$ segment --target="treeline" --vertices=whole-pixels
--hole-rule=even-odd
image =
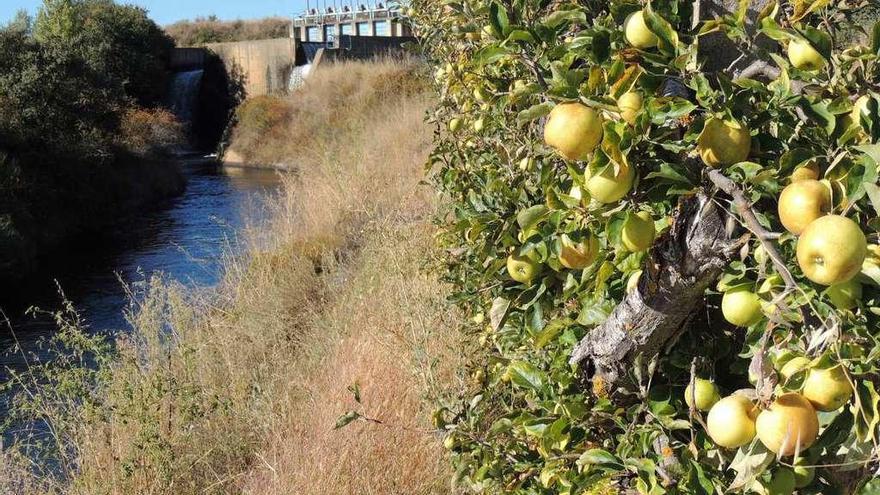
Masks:
[[[180,188],[180,178],[173,169],[145,163],[156,149],[179,140],[179,124],[162,106],[170,74],[165,67],[175,42],[138,7],[116,4],[111,0],[46,0],[34,20],[22,13],[0,31],[0,155],[0,276],[34,260],[33,253],[53,244],[68,235],[102,223],[112,210],[117,215],[121,204],[133,205]]]
[[[284,37],[289,36],[290,20],[280,17],[273,17],[255,20],[222,21],[213,16],[205,18],[197,18],[193,20],[180,21],[165,27],[165,31],[174,39],[179,46],[199,46],[207,43],[264,39]]]

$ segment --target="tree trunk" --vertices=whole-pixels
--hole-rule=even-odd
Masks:
[[[716,280],[744,240],[733,239],[726,227],[727,214],[704,193],[681,199],[671,228],[657,240],[650,252],[636,290],[629,292],[604,323],[594,329],[575,347],[570,360],[571,364],[578,364],[602,388],[622,386],[626,388],[633,388],[627,374],[637,356],[642,353],[647,359],[660,352],[681,333],[694,311],[703,307],[704,293],[707,287]]]

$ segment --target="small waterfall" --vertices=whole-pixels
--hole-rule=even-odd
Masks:
[[[193,70],[191,71],[178,72],[173,75],[169,96],[169,106],[171,110],[178,118],[182,122],[187,125],[192,123],[195,113],[195,109],[200,89],[203,76],[203,70]]]
[[[291,72],[288,87],[288,91],[293,91],[301,87],[304,83],[308,75],[311,68],[311,64],[307,64],[300,66],[294,67]]]

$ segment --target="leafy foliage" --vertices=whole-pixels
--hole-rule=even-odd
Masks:
[[[821,437],[800,457],[819,467],[815,479],[798,493],[840,493],[877,468],[878,415],[876,388],[880,305],[876,258],[870,254],[857,280],[863,293],[851,309],[837,309],[829,290],[808,280],[796,261],[797,236],[783,230],[777,211],[778,196],[798,168],[817,166],[832,195],[832,212],[856,220],[874,248],[877,238],[877,180],[880,163],[880,71],[877,30],[860,45],[841,46],[836,25],[868,2],[850,1],[770,1],[759,10],[746,0],[732,13],[692,24],[694,4],[685,0],[548,2],[543,0],[414,0],[411,11],[426,54],[433,64],[440,101],[432,117],[439,129],[431,163],[439,189],[450,199],[442,241],[449,250],[449,277],[459,290],[455,298],[473,317],[467,328],[483,350],[471,363],[472,394],[456,404],[444,404],[437,423],[446,427],[461,482],[476,493],[585,494],[608,485],[649,494],[748,492],[766,493],[794,460],[776,457],[757,440],[734,451],[717,447],[702,427],[702,414],[685,406],[683,391],[693,375],[712,378],[727,393],[756,386],[759,406],[766,407],[771,397],[803,387],[803,371],[775,385],[776,371],[795,355],[805,355],[817,369],[841,363],[857,392],[844,408],[819,414]],[[761,228],[782,233],[763,240],[779,251],[783,266],[772,264],[755,234],[705,298],[705,314],[696,315],[683,335],[661,356],[641,356],[630,370],[635,392],[608,391],[601,382],[587,383],[568,359],[574,345],[605,318],[625,295],[628,280],[646,267],[646,253],[628,251],[621,242],[622,226],[633,212],[648,212],[661,236],[671,223],[679,197],[707,191],[742,224],[741,212],[709,181],[698,151],[705,122],[712,118],[743,126],[752,136],[747,158],[717,167],[742,190]],[[577,101],[605,115],[602,143],[583,161],[566,161],[542,140],[543,119],[560,102]],[[719,315],[720,292],[745,287],[759,295],[765,313],[748,328],[733,328]],[[588,179],[627,167],[636,170],[635,186],[622,200],[603,204],[588,196]],[[594,262],[582,270],[566,268],[560,260],[565,236],[596,237],[601,249]],[[640,50],[628,44],[622,27],[628,15],[640,9],[657,46]],[[825,63],[821,70],[798,70],[786,56],[789,44],[806,43]],[[505,260],[514,253],[540,264],[541,274],[525,284],[512,281]],[[630,123],[622,119],[617,98],[632,91],[645,99]],[[726,53],[701,51],[701,41],[721,36]],[[732,51],[734,64],[708,70]],[[796,287],[785,288],[780,271],[791,273]],[[851,112],[861,96],[865,110]]]

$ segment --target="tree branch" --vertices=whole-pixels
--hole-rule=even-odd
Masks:
[[[572,352],[570,362],[579,365],[594,380],[601,380],[605,386],[627,382],[632,363],[639,354],[649,357],[659,353],[680,334],[693,311],[703,302],[706,288],[716,280],[746,238],[732,239],[724,229],[727,212],[717,206],[709,196],[702,193],[681,199],[672,226],[653,246],[636,290],[629,292],[604,322],[585,336]],[[632,388],[632,383],[626,383],[624,388]]]
[[[760,225],[749,201],[747,201],[743,193],[732,180],[725,176],[718,169],[713,169],[708,172],[708,176],[714,185],[727,194],[731,196],[739,214],[745,223],[746,228],[758,238],[768,255],[777,271],[786,283],[785,294],[792,293],[796,289],[797,284],[787,267],[783,258],[770,240],[779,237],[770,233]]]

